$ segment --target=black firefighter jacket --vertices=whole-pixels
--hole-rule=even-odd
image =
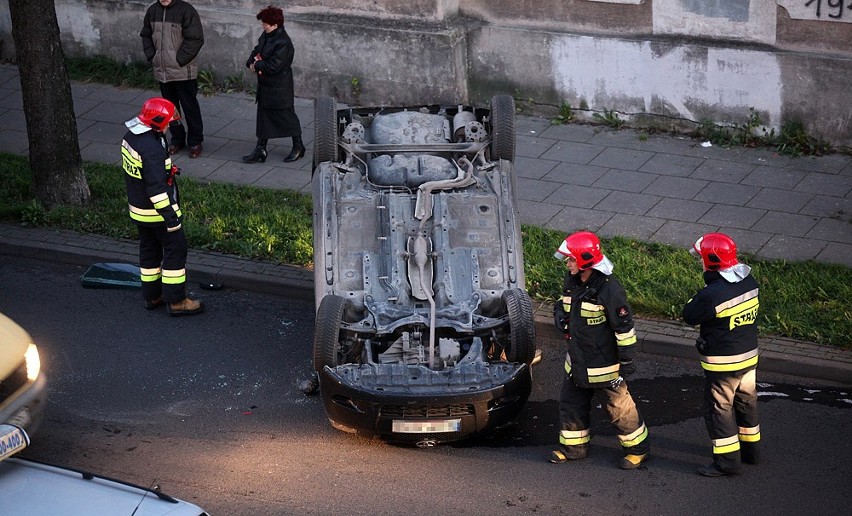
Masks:
[[[594,269],[589,279],[586,283],[580,282],[579,275],[566,274],[563,287],[563,299],[554,305],[555,319],[566,333],[570,363],[566,362],[566,372],[570,373],[576,384],[581,387],[603,387],[620,376],[620,360],[631,360],[637,339],[631,309],[628,304],[625,291],[615,276],[603,274]]]
[[[264,32],[259,38],[257,46],[253,49],[246,63],[247,67],[254,62],[258,81],[256,101],[261,109],[285,109],[294,106],[294,81],[291,67],[294,57],[294,48],[291,40],[284,27],[280,27],[274,31],[268,34]],[[260,56],[260,60],[255,61],[255,56]]]
[[[147,60],[152,63],[155,77],[160,83],[196,79],[198,70],[194,60],[204,44],[203,30],[200,17],[193,6],[182,0],[175,0],[167,7],[163,7],[159,2],[155,2],[147,9],[140,35],[143,41],[143,49]]]
[[[134,134],[128,130],[122,142],[122,166],[124,170],[130,217],[139,225],[148,226],[164,226],[168,228],[174,228],[181,225],[182,215],[178,203],[178,193],[177,180],[173,177],[171,159],[166,149],[164,137],[159,133],[148,131],[141,134]]]
[[[717,376],[748,371],[756,367],[758,360],[758,341],[757,316],[759,305],[758,284],[751,274],[737,283],[729,283],[717,272],[708,271],[703,273],[706,285],[683,308],[682,316],[685,322],[691,325],[700,325],[700,337],[696,344],[700,354],[701,365],[707,375]]]

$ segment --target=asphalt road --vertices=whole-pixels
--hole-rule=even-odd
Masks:
[[[198,292],[208,304],[207,313],[198,317],[170,318],[162,311],[144,311],[138,290],[82,289],[82,268],[0,256],[0,309],[29,330],[39,345],[50,388],[47,418],[23,456],[90,471],[143,485],[159,485],[164,492],[198,504],[214,515],[334,514],[513,514],[533,512],[547,514],[759,514],[846,513],[849,505],[848,482],[852,475],[852,445],[848,435],[852,420],[852,393],[835,387],[759,373],[765,461],[759,467],[746,466],[740,476],[709,480],[696,474],[695,468],[709,460],[709,446],[699,407],[702,378],[695,362],[641,354],[639,372],[629,385],[650,427],[654,455],[647,466],[635,471],[618,470],[619,446],[599,407],[595,409],[593,452],[582,462],[555,466],[544,461],[557,434],[556,403],[563,352],[554,331],[538,331],[545,358],[535,370],[533,395],[517,423],[484,438],[427,449],[401,447],[339,433],[327,424],[319,398],[301,395],[295,384],[309,369],[314,305],[289,298],[228,290]]]

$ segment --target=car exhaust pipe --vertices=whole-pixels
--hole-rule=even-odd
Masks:
[[[416,445],[419,448],[431,448],[436,446],[437,442],[433,439],[424,439],[422,440],[417,442]]]

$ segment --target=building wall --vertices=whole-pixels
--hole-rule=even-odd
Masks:
[[[676,126],[705,121],[744,125],[753,107],[768,128],[779,130],[785,121],[802,121],[810,133],[839,146],[852,147],[852,116],[847,93],[852,80],[852,3],[831,0],[296,0],[286,3],[285,22],[297,48],[294,69],[298,96],[332,95],[351,103],[388,105],[427,102],[485,102],[495,93],[511,93],[532,101],[524,109],[552,115],[561,103],[593,111],[614,110],[632,123]],[[66,55],[105,55],[126,62],[143,59],[139,32],[144,11],[152,0],[54,0]],[[206,43],[197,61],[221,80],[245,73],[244,60],[261,32],[255,15],[270,0],[193,0],[204,22]],[[15,58],[7,0],[0,0],[0,58]]]

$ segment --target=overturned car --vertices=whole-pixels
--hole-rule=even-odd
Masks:
[[[313,195],[316,320],[313,357],[325,410],[332,425],[340,430],[425,446],[455,440],[506,424],[516,418],[531,393],[531,366],[537,359],[532,303],[525,289],[521,235],[515,200],[515,159],[514,102],[511,96],[494,96],[489,109],[461,105],[338,109],[334,98],[322,97],[316,100]]]

